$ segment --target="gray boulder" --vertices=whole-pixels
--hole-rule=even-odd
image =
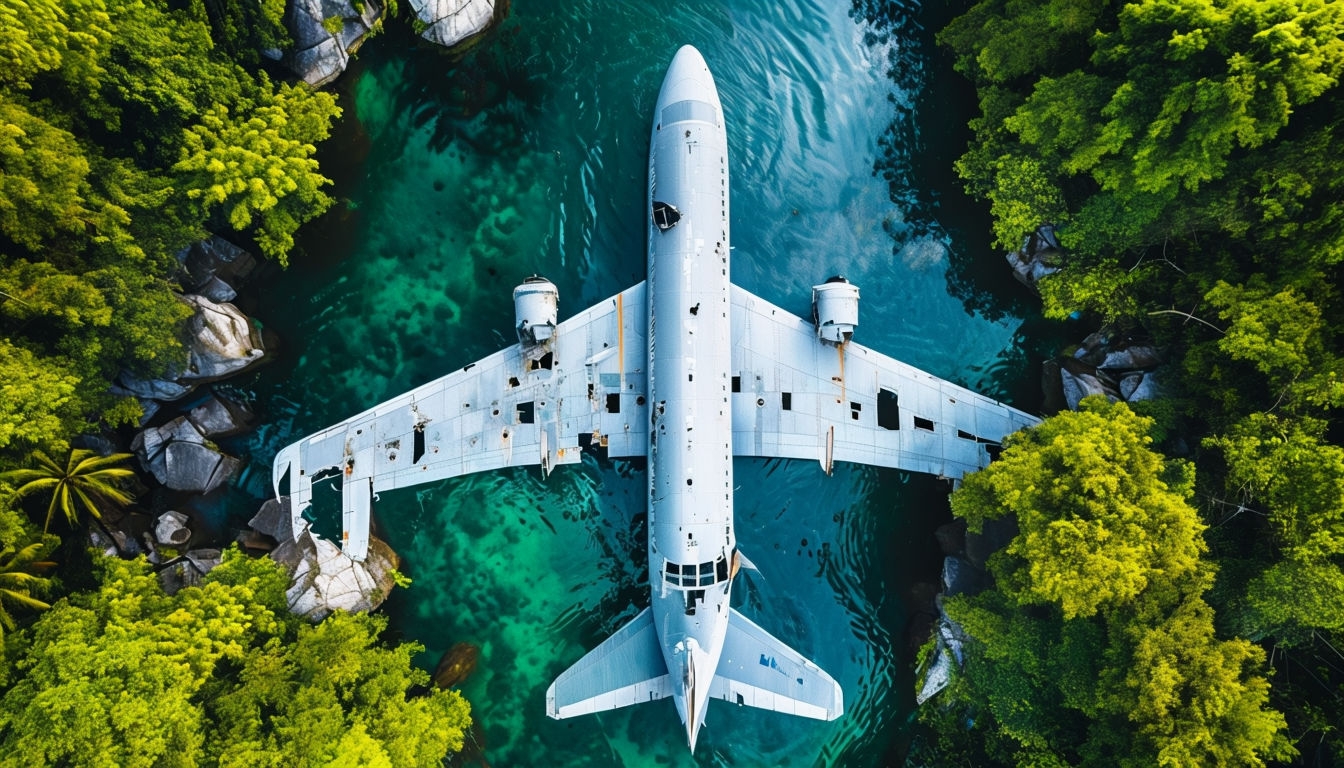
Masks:
[[[156,521],[154,531],[154,537],[158,545],[168,547],[180,547],[186,544],[191,538],[191,531],[186,525],[189,520],[187,516],[179,512],[170,510],[160,515]]]
[[[365,561],[356,561],[345,554],[336,544],[305,529],[295,538],[283,540],[270,554],[273,559],[285,566],[291,576],[291,584],[286,594],[291,611],[314,622],[321,621],[338,609],[353,612],[373,610],[385,600],[394,586],[393,572],[400,560],[387,544],[371,536]]]
[[[432,42],[451,48],[485,32],[494,24],[496,12],[502,9],[502,5],[495,0],[409,0],[417,19],[426,26],[420,37]]]
[[[177,258],[182,267],[178,280],[186,291],[203,295],[216,302],[229,301],[234,297],[216,298],[232,292],[251,276],[257,265],[256,259],[248,252],[221,237],[216,235],[194,244],[178,252]]]
[[[1155,371],[1144,375],[1142,379],[1125,399],[1130,402],[1135,402],[1160,398],[1164,393],[1160,378],[1160,371]]]
[[[1026,238],[1021,248],[1006,255],[1015,277],[1026,286],[1036,291],[1036,283],[1043,277],[1058,271],[1058,264],[1062,251],[1052,224],[1043,224],[1031,235]]]
[[[193,391],[195,385],[167,379],[143,379],[123,370],[117,377],[110,389],[113,394],[134,396],[142,400],[142,406],[148,401],[171,401],[179,399]],[[148,407],[145,407],[146,413],[152,415]]]
[[[967,561],[957,556],[947,556],[944,560],[942,579],[944,595],[975,594],[982,590],[982,574]]]
[[[217,549],[198,549],[189,551],[183,556],[174,560],[158,573],[159,580],[167,594],[175,594],[184,587],[199,586],[204,582],[204,576],[223,561],[221,551]]]
[[[134,437],[131,446],[140,458],[142,466],[166,486],[175,490],[202,493],[207,493],[223,485],[241,469],[242,464],[238,459],[226,455],[207,443],[203,435],[184,417],[179,417],[159,427],[145,430]]]
[[[181,298],[196,311],[186,324],[188,337],[188,369],[177,378],[185,384],[215,379],[237,373],[261,360],[265,353],[260,330],[252,321],[231,304],[214,302],[202,296],[187,294]]]
[[[283,496],[278,499],[267,499],[248,524],[252,529],[274,539],[278,542],[282,542],[295,539],[288,496]]]
[[[1104,358],[1096,367],[1112,370],[1137,370],[1154,368],[1161,363],[1160,352],[1155,347],[1147,346],[1132,346],[1119,350],[1107,351]]]
[[[232,436],[248,431],[252,426],[254,415],[247,405],[222,397],[217,393],[212,393],[209,399],[189,412],[186,417],[204,437],[211,438]]]
[[[1070,410],[1077,410],[1080,400],[1088,396],[1098,394],[1104,395],[1113,402],[1119,399],[1119,393],[1105,383],[1097,376],[1088,373],[1076,372],[1071,371],[1067,368],[1061,368],[1061,381],[1065,400]]]
[[[284,20],[295,44],[294,52],[284,59],[289,68],[311,86],[317,87],[332,81],[345,70],[351,53],[355,52],[367,37],[379,24],[383,6],[374,0],[290,0]],[[334,32],[327,27],[335,28],[339,23],[339,30]]]

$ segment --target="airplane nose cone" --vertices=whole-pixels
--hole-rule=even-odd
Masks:
[[[691,45],[685,45],[678,50],[667,70],[658,100],[659,108],[684,100],[700,101],[712,104],[721,110],[720,104],[713,77],[705,60],[699,51]]]

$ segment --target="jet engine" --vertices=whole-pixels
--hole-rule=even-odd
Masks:
[[[553,338],[558,322],[558,288],[546,278],[534,275],[526,279],[523,284],[516,287],[513,292],[516,319],[515,326],[519,340],[525,346],[544,344]]]
[[[859,288],[842,276],[834,276],[827,279],[824,284],[813,286],[813,319],[816,325],[818,338],[824,342],[839,346],[849,341],[858,323]]]

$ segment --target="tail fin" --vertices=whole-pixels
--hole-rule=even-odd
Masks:
[[[553,718],[560,719],[607,710],[668,697],[672,694],[672,686],[653,623],[651,610],[647,608],[631,621],[557,677],[547,691],[547,714]]]
[[[822,720],[833,720],[843,715],[843,694],[839,684],[824,671],[793,649],[785,645],[735,610],[731,610],[723,651],[710,693],[712,697],[735,703]]]

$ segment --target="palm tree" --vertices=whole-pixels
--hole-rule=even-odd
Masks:
[[[121,453],[103,457],[89,450],[75,449],[71,453],[64,468],[41,451],[34,452],[33,457],[37,464],[35,468],[12,470],[0,474],[0,479],[17,485],[16,496],[21,497],[43,491],[50,491],[51,497],[44,526],[46,532],[57,509],[61,509],[72,528],[77,524],[81,509],[101,521],[100,504],[111,503],[117,506],[127,506],[134,498],[120,487],[120,483],[135,473],[123,465],[133,454]]]
[[[11,606],[24,607],[39,611],[50,609],[49,604],[34,597],[34,593],[43,594],[49,590],[52,580],[36,574],[54,566],[53,562],[37,559],[44,555],[54,537],[48,537],[50,541],[37,541],[17,550],[11,545],[5,546],[0,552],[0,640],[4,632],[15,630],[16,624],[10,613]]]

